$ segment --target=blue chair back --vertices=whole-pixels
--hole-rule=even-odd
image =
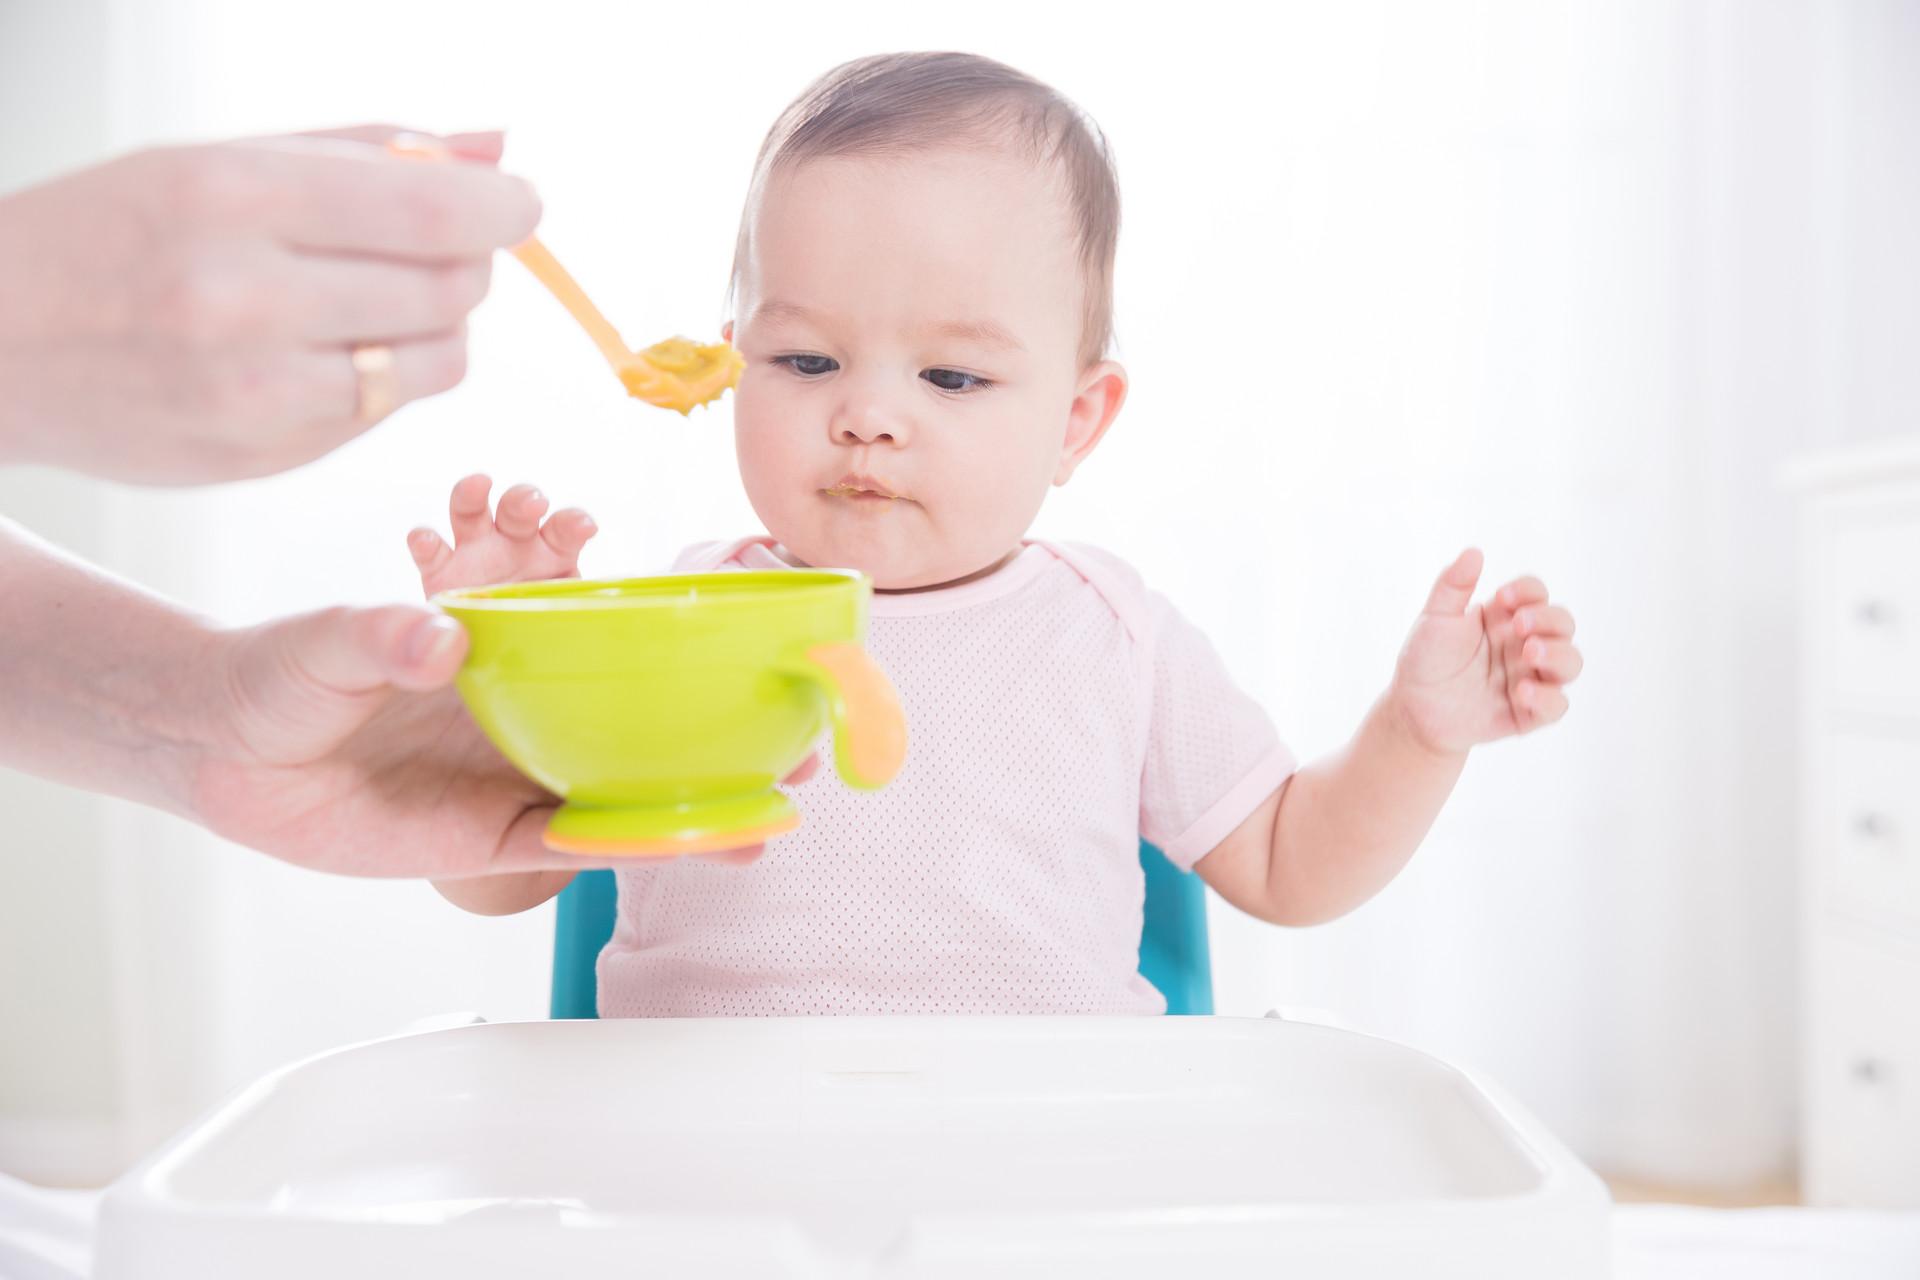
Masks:
[[[1139,852],[1145,879],[1145,908],[1138,970],[1166,997],[1169,1015],[1211,1015],[1213,1006],[1203,883],[1192,873],[1179,871],[1153,846],[1142,841]],[[596,960],[614,930],[617,886],[612,871],[581,872],[558,897],[550,1015],[557,1020],[597,1017]]]

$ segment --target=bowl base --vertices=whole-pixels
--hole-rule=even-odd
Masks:
[[[635,857],[670,857],[722,851],[762,843],[797,828],[799,815],[790,799],[776,789],[760,793],[678,805],[619,807],[564,804],[550,820],[542,840],[549,849],[579,855]]]

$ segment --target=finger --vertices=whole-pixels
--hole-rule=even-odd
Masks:
[[[791,786],[805,783],[817,774],[821,763],[819,754],[815,752],[810,755],[784,779],[783,784]]]
[[[387,415],[371,419],[361,417],[360,383],[351,352],[345,347],[302,347],[273,343],[234,343],[200,354],[185,393],[194,412],[233,431],[223,468],[231,478],[280,470],[320,456],[360,434]],[[464,377],[466,365],[465,329],[436,338],[390,344],[392,364],[379,399],[394,407],[450,388]]]
[[[304,130],[288,136],[350,141],[383,148],[398,140],[410,138],[430,139],[450,155],[468,161],[492,165],[498,163],[504,152],[505,131],[501,130],[468,131],[440,136],[394,124],[371,124],[316,130]],[[267,137],[256,137],[249,141],[267,141]]]
[[[385,148],[350,144],[335,139],[294,137],[259,141],[245,146],[254,183],[269,193],[270,229],[287,244],[306,249],[439,262],[488,256],[493,250],[518,244],[533,233],[542,209],[530,183],[484,164],[426,164],[389,153]]]
[[[1522,637],[1535,635],[1571,638],[1575,631],[1575,623],[1570,611],[1557,606],[1541,605],[1523,608],[1515,616],[1515,629]]]
[[[305,763],[329,754],[387,705],[393,689],[430,691],[451,682],[467,650],[467,637],[456,621],[441,612],[417,606],[389,606],[371,609],[333,608],[268,623],[239,634],[222,676],[238,700],[267,732],[256,748],[272,763]]]
[[[541,537],[556,555],[569,560],[576,559],[585,545],[597,532],[597,525],[585,511],[575,508],[570,508],[554,514],[541,528]]]
[[[501,130],[488,130],[445,135],[444,141],[451,152],[462,159],[474,162],[497,165],[504,153],[505,132]]]
[[[311,413],[316,405],[328,408],[318,427],[322,433],[334,435],[333,445],[366,429],[373,424],[360,418],[360,386],[351,351],[344,347],[314,347],[287,357],[295,365],[304,408]],[[464,379],[467,366],[467,343],[464,325],[435,337],[385,343],[393,356],[389,387],[394,408],[450,389]]]
[[[1522,654],[1522,662],[1529,671],[1546,683],[1565,684],[1577,678],[1584,666],[1584,658],[1570,641],[1536,637],[1526,641]]]
[[[298,618],[274,628],[285,669],[300,672],[325,690],[340,694],[364,693],[388,686],[411,690],[430,690],[451,681],[466,653],[467,635],[455,620],[440,612],[416,606],[387,606],[365,609],[335,608]]]
[[[1496,594],[1496,600],[1510,612],[1527,605],[1543,603],[1548,599],[1548,592],[1544,583],[1536,577],[1525,576],[1503,585]]]
[[[267,141],[274,137],[285,136],[323,138],[359,142],[382,147],[396,136],[419,131],[411,130],[401,125],[386,123],[373,123],[313,130],[303,130],[290,135],[276,135],[252,139],[254,141]]]
[[[568,868],[578,871],[612,866],[607,860],[549,850],[544,843],[545,830],[557,806],[535,805],[518,815],[492,850],[478,849],[474,851],[474,866],[464,874],[489,874],[499,872]]]
[[[1568,698],[1559,688],[1524,678],[1516,685],[1512,696],[1516,709],[1515,719],[1522,732],[1558,721],[1568,710]]]
[[[463,545],[470,540],[485,535],[491,531],[492,523],[488,500],[491,484],[490,478],[483,474],[473,474],[456,483],[449,498],[449,514],[456,545]]]
[[[319,345],[355,344],[435,337],[455,330],[489,293],[492,262],[483,258],[448,264],[410,264],[370,258],[293,251],[273,270],[275,295],[283,301],[278,313],[289,317],[288,335]]]
[[[1484,620],[1487,634],[1500,639],[1505,657],[1509,665],[1509,680],[1513,679],[1513,669],[1519,660],[1520,638],[1511,625],[1516,610],[1527,604],[1544,602],[1547,594],[1544,585],[1534,578],[1521,578],[1503,585],[1486,602]]]
[[[496,507],[495,524],[502,534],[517,541],[528,541],[538,532],[540,519],[547,509],[548,501],[534,485],[521,484],[509,488],[501,497]]]
[[[623,869],[633,866],[632,859],[610,861],[604,857],[566,854],[547,849],[543,839],[545,828],[556,806],[535,806],[523,813],[510,827],[486,862],[471,869],[444,873],[450,876],[562,868],[575,871],[599,868]],[[765,850],[763,844],[739,849],[686,857],[729,865],[745,865],[757,860]]]
[[[453,550],[434,530],[422,527],[414,529],[408,536],[408,547],[418,570],[423,577],[429,577],[441,571],[453,557]]]
[[[1439,576],[1423,609],[1423,613],[1450,616],[1461,616],[1469,604],[1483,566],[1483,556],[1477,549],[1467,548]]]

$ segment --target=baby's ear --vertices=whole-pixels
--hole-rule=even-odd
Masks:
[[[1081,377],[1077,394],[1070,407],[1066,436],[1053,480],[1055,486],[1064,485],[1104,436],[1120,410],[1127,392],[1128,384],[1126,372],[1118,362],[1107,360],[1089,367]]]

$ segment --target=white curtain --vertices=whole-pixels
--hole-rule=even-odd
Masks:
[[[1042,534],[1100,542],[1127,556],[1201,623],[1303,755],[1334,748],[1377,694],[1430,578],[1464,543],[1486,547],[1492,580],[1537,571],[1579,614],[1589,669],[1563,727],[1482,751],[1413,867],[1375,902],[1334,926],[1288,934],[1218,910],[1213,919],[1221,1012],[1307,1005],[1489,1072],[1607,1171],[1712,1186],[1781,1176],[1791,1163],[1795,996],[1789,536],[1771,468],[1797,448],[1920,423],[1913,364],[1916,188],[1893,179],[1919,102],[1914,9],[1900,4],[1540,3],[1146,7],[732,5],[725,11],[591,4],[411,6],[353,1],[305,9],[182,0],[103,5],[110,112],[93,149],[379,118],[445,129],[510,125],[509,164],[536,179],[549,207],[543,234],[633,340],[715,331],[737,209],[760,133],[805,81],[841,59],[886,48],[967,47],[1032,70],[1083,102],[1115,141],[1126,199],[1117,318],[1134,394],[1109,444],[1042,516]],[[402,540],[466,470],[531,481],[600,519],[588,573],[644,571],[690,540],[749,530],[723,406],[683,422],[626,403],[550,301],[503,259],[465,386],[317,465],[273,480],[182,494],[106,491],[81,531],[114,567],[233,621],[414,591]],[[60,1022],[98,1028],[90,1052],[111,1065],[94,1095],[130,1151],[275,1062],[451,1007],[536,1017],[543,1006],[548,918],[467,919],[419,885],[352,884],[287,870],[148,813],[60,798],[101,820],[36,848],[77,868],[70,893],[100,908],[85,945],[110,958]],[[0,1077],[0,1116],[30,1114],[59,1067],[33,1061]]]

